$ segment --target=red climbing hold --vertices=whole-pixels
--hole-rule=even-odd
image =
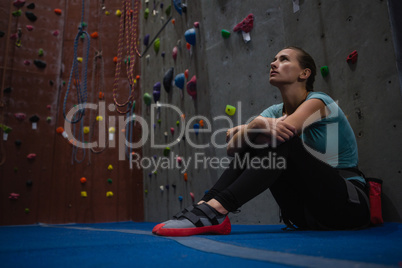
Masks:
[[[358,54],[356,50],[355,50],[349,54],[346,60],[349,63],[355,64],[357,62]]]
[[[35,28],[31,25],[26,25],[26,29],[29,31],[31,31]]]
[[[236,32],[237,32],[241,30],[246,33],[247,33],[251,31],[253,27],[254,16],[251,12],[250,14],[233,28],[233,31]]]
[[[32,153],[30,154],[28,154],[27,157],[28,159],[32,160],[36,158],[36,154]]]
[[[25,2],[25,0],[17,0],[15,1],[14,1],[13,5],[18,8],[22,8],[20,7],[24,6]]]
[[[54,9],[55,14],[60,15],[62,14],[62,10],[60,9]]]
[[[187,93],[194,98],[196,98],[197,94],[196,85],[196,77],[195,74],[187,84]]]
[[[99,36],[98,32],[94,31],[96,32],[94,32],[89,36],[93,39],[97,39]]]

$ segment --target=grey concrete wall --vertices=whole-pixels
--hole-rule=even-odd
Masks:
[[[169,23],[160,34],[161,48],[157,55],[152,48],[142,58],[142,92],[151,94],[154,83],[161,82],[167,69],[174,66],[176,74],[189,70],[189,77],[197,76],[198,97],[193,101],[184,89],[184,98],[180,99],[180,90],[175,86],[169,95],[162,88],[160,103],[173,104],[185,113],[187,120],[196,115],[204,116],[211,121],[211,131],[224,129],[230,126],[228,121],[215,117],[225,115],[226,104],[236,106],[237,110],[235,116],[229,118],[234,125],[244,123],[270,105],[281,102],[280,92],[269,84],[268,77],[270,62],[277,52],[287,45],[301,46],[314,57],[318,68],[325,65],[329,67],[330,75],[324,79],[319,73],[316,78],[315,89],[329,94],[339,102],[355,131],[359,147],[360,167],[367,176],[383,178],[384,182],[384,218],[389,221],[401,221],[402,211],[402,172],[400,151],[402,142],[399,138],[402,132],[402,111],[393,40],[386,1],[368,1],[363,4],[359,1],[300,1],[300,10],[294,13],[291,1],[244,1],[188,1],[187,13],[180,15],[172,8],[175,24]],[[192,202],[190,192],[194,193],[196,201],[215,183],[224,169],[196,168],[193,162],[188,171],[188,182],[183,181],[182,168],[158,169],[157,175],[148,176],[152,169],[144,170],[145,210],[145,221],[159,221],[167,219]],[[268,190],[242,207],[242,213],[231,216],[232,222],[246,224],[274,224],[279,222],[279,209]],[[213,140],[222,146],[225,142],[225,134],[224,130],[214,137],[211,133],[189,134],[195,144],[210,144],[207,148],[197,150],[184,141],[171,147],[172,155],[178,155],[186,159],[195,158],[196,153],[209,157],[226,158],[226,150],[212,145]],[[168,141],[176,140],[170,133],[170,127],[177,129],[175,123],[180,116],[171,110],[161,109],[161,124],[156,123],[155,136],[156,143],[165,143],[164,131],[168,132]],[[152,15],[153,5],[149,4],[150,17],[141,20],[141,37],[150,34],[152,39],[167,19],[166,13],[157,6],[158,14]],[[244,42],[241,34],[233,32],[233,27],[251,12],[255,17],[250,43]],[[197,43],[190,54],[185,45],[184,32],[193,26],[194,21],[200,21],[200,28],[196,30]],[[144,157],[163,157],[163,149],[152,148],[149,140],[144,147]],[[348,65],[346,58],[355,49],[360,54],[356,65]],[[181,43],[176,63],[172,60],[171,51],[180,39]],[[225,40],[221,35],[222,28],[231,31],[231,37]],[[144,105],[143,116],[148,123],[152,120]],[[160,191],[161,185],[170,185],[169,190]],[[171,1],[163,1],[165,9]],[[143,3],[142,12],[148,5]],[[183,195],[183,202],[177,199]],[[167,55],[161,57],[163,50]]]

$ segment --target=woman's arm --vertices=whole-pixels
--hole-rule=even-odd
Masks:
[[[326,116],[325,104],[320,99],[311,99],[301,104],[296,110],[295,112],[290,115],[279,118],[267,118],[260,116],[256,117],[252,122],[238,131],[229,142],[227,148],[227,154],[233,157],[235,153],[241,153],[251,146],[265,144],[275,146],[287,141],[295,135],[300,135],[303,129],[314,122]]]

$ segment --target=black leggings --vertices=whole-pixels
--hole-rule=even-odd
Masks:
[[[265,158],[265,165],[245,165],[241,167],[240,161],[233,160],[230,165],[223,173],[214,186],[205,195],[201,200],[208,201],[214,198],[221,203],[224,208],[231,212],[235,211],[244,204],[264,191],[269,188],[278,204],[284,217],[300,228],[313,229],[353,229],[365,226],[369,221],[370,215],[368,205],[362,193],[358,190],[359,204],[350,202],[345,179],[339,175],[338,170],[323,162],[312,155],[305,149],[300,138],[296,137],[274,148],[252,150],[248,152],[250,160],[261,160]],[[353,182],[355,186],[365,190],[365,186],[360,186],[358,182]],[[271,167],[267,167],[269,156],[271,160]],[[241,159],[248,156],[244,154]]]

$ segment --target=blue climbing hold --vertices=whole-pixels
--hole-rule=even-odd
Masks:
[[[175,80],[175,85],[179,88],[183,90],[185,82],[185,77],[184,73],[179,73],[181,74],[176,75]]]
[[[148,46],[149,42],[150,35],[148,34],[146,34],[144,38],[143,42],[146,47]]]
[[[196,135],[198,135],[200,126],[197,122],[196,124],[194,124],[193,128],[195,132]]]
[[[190,29],[185,32],[185,36],[186,42],[193,46],[195,46],[196,42],[196,32],[194,28],[192,28]]]
[[[182,5],[181,0],[173,0],[173,3],[175,8],[180,15],[182,15]]]

